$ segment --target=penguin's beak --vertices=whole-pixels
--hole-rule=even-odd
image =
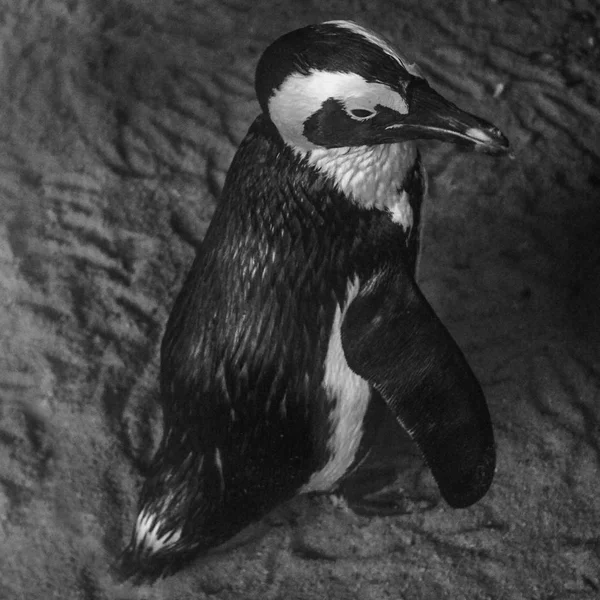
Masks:
[[[395,123],[388,126],[387,131],[398,137],[397,141],[428,138],[451,142],[481,152],[494,155],[506,154],[509,149],[509,142],[499,129],[487,121],[462,110],[433,90],[424,79],[416,78],[407,86],[406,91],[408,97],[409,113]]]

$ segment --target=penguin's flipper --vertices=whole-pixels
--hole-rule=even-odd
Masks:
[[[495,444],[490,416],[482,390],[461,351],[422,294],[404,265],[396,265],[363,282],[357,296],[347,308],[341,331],[343,349],[349,367],[378,390],[398,420],[421,449],[445,500],[453,507],[466,507],[480,499],[487,491],[492,481],[495,468]]]

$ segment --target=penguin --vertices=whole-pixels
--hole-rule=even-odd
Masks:
[[[508,152],[509,140],[491,123],[461,110],[432,89],[416,65],[410,63],[379,35],[351,21],[330,21],[293,30],[272,43],[263,53],[256,68],[255,87],[261,113],[250,127],[229,168],[221,197],[201,247],[171,311],[161,345],[160,392],[164,423],[163,437],[141,491],[138,515],[122,563],[127,576],[150,581],[176,572],[197,556],[207,553],[297,494],[334,491],[367,455],[382,420],[392,418],[405,429],[420,449],[445,501],[453,508],[469,507],[487,492],[495,471],[495,447],[492,423],[483,392],[465,357],[416,284],[421,205],[426,192],[426,176],[415,141],[429,137],[499,157]]]

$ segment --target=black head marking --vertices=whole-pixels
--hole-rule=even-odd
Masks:
[[[337,99],[331,98],[323,102],[320,109],[304,122],[304,135],[310,142],[322,147],[333,148],[354,145],[372,145],[389,141],[390,135],[386,131],[386,126],[398,121],[399,113],[387,106],[377,104],[374,108],[376,112],[371,116],[366,118],[360,114],[349,115],[350,111]],[[371,112],[360,108],[352,112]]]

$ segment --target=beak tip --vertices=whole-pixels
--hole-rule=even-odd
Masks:
[[[475,128],[471,128],[465,131],[465,135],[469,137],[474,145],[475,149],[481,152],[493,155],[501,155],[509,153],[510,143],[507,137],[497,128],[493,126],[485,129]]]

